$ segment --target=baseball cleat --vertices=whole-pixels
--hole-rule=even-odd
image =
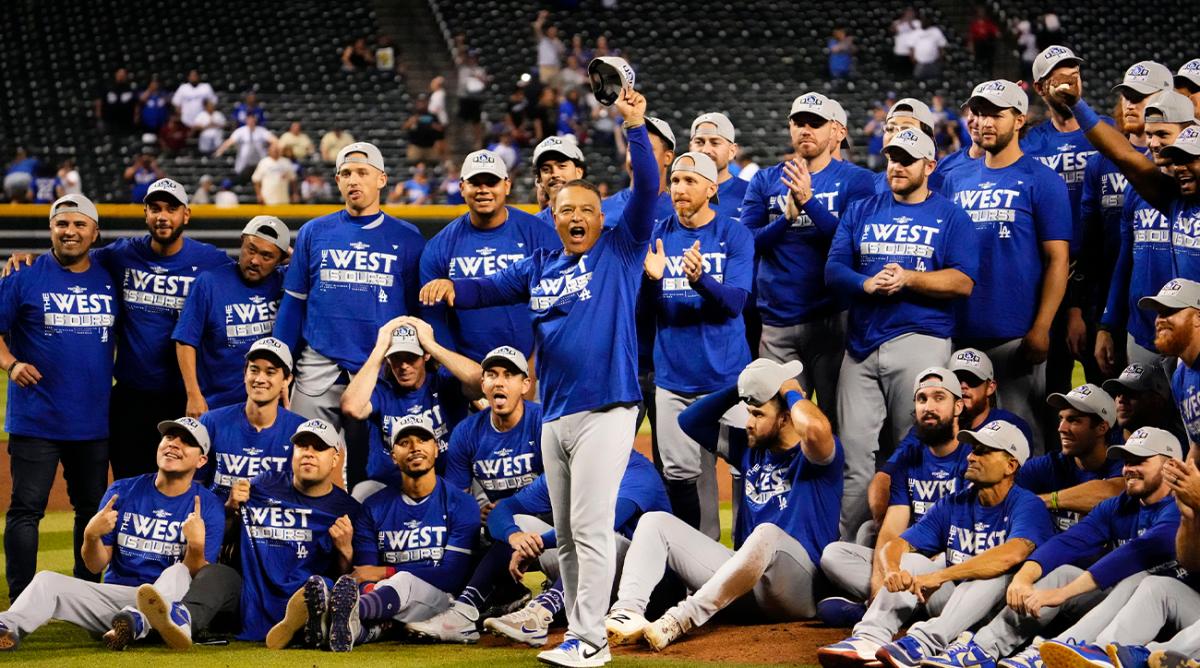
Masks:
[[[1110,660],[1116,668],[1148,668],[1150,652],[1146,647],[1138,645],[1123,645],[1112,643],[1106,646],[1105,650]]]
[[[916,639],[910,636],[904,636],[880,647],[876,653],[876,658],[886,666],[893,668],[917,668],[927,657],[923,649]]]
[[[332,590],[329,605],[329,618],[328,641],[330,652],[350,652],[361,631],[361,622],[359,616],[359,606],[360,596],[357,582],[351,575],[342,575],[336,582]]]
[[[554,616],[547,609],[534,600],[521,609],[503,616],[486,619],[483,624],[485,629],[496,635],[518,642],[524,643],[534,647],[540,647],[546,644],[548,636],[548,629]]]
[[[546,664],[568,668],[599,668],[610,662],[612,657],[607,643],[600,648],[596,648],[578,638],[568,637],[561,644],[554,648],[540,652],[537,656],[538,660]]]
[[[19,635],[15,629],[11,629],[6,625],[0,622],[0,651],[9,651],[17,649],[20,643]]]
[[[297,590],[288,601],[283,619],[269,630],[265,642],[268,649],[278,650],[286,648],[291,642],[297,632],[304,629],[304,646],[313,649],[320,648],[324,642],[327,627],[329,591],[322,576],[314,575],[309,577],[304,586]]]
[[[883,665],[874,657],[881,646],[872,641],[852,636],[840,642],[819,648],[817,652],[818,661],[823,668],[859,668]]]
[[[1022,651],[1011,657],[999,661],[997,665],[1001,668],[1044,668],[1044,664],[1041,658],[1040,649],[1041,642],[1035,639],[1035,642]]]
[[[837,596],[823,599],[817,603],[817,617],[825,624],[832,627],[851,628],[860,621],[865,614],[867,607],[864,603],[850,600],[844,597]]]
[[[606,617],[605,624],[608,643],[612,646],[618,646],[636,643],[641,639],[645,630],[649,623],[643,615],[628,610],[614,609]]]
[[[443,643],[473,644],[479,641],[480,635],[476,625],[479,617],[479,610],[468,604],[456,601],[449,609],[425,621],[406,624],[410,634],[424,640]]]
[[[127,610],[122,610],[113,617],[110,630],[104,633],[102,639],[108,649],[115,651],[122,651],[138,637],[142,634],[145,622],[139,615]]]
[[[683,636],[686,632],[691,630],[692,626],[688,621],[677,617],[678,613],[667,611],[659,619],[645,627],[643,637],[651,648],[656,651],[662,651],[672,642]]]
[[[155,630],[169,647],[176,650],[186,650],[192,646],[190,613],[184,605],[178,602],[168,604],[152,584],[142,584],[137,591],[137,607],[150,627]]]
[[[1040,645],[1040,653],[1046,668],[1116,668],[1104,649],[1096,645],[1088,643],[1077,643],[1049,640]]]
[[[1147,659],[1147,664],[1149,668],[1200,668],[1200,661],[1195,660],[1182,653],[1170,650],[1159,650],[1150,653]],[[1122,662],[1122,668],[1130,668],[1129,665]]]
[[[974,642],[974,634],[970,632],[964,632],[939,655],[925,659],[920,664],[925,668],[996,668],[996,661],[985,652],[979,645]]]

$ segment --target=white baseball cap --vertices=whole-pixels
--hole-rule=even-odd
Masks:
[[[1178,278],[1173,279],[1163,286],[1155,296],[1148,296],[1140,298],[1137,306],[1142,309],[1155,311],[1159,313],[1186,308],[1193,308],[1200,309],[1200,283],[1187,279]]]
[[[1047,404],[1057,410],[1072,408],[1084,413],[1095,415],[1107,422],[1110,427],[1116,424],[1116,405],[1114,400],[1104,389],[1094,384],[1088,383],[1074,388],[1067,393],[1052,393],[1047,398]]]
[[[691,125],[691,137],[704,136],[717,136],[735,144],[735,129],[731,121],[725,114],[717,112],[709,112],[696,116]],[[703,125],[710,125],[713,127],[700,127]]]
[[[634,70],[624,59],[617,57],[600,57],[592,60],[587,67],[590,85],[594,96],[602,105],[607,106],[613,105],[624,89],[635,87],[636,77]]]
[[[936,125],[932,112],[926,103],[920,100],[913,98],[902,98],[894,103],[888,112],[885,120],[889,120],[894,117],[910,117],[916,119],[918,122],[931,129]]]
[[[1184,457],[1179,439],[1168,431],[1154,427],[1142,427],[1135,431],[1123,445],[1111,446],[1108,450],[1108,457],[1124,455],[1131,455],[1138,458],[1144,458],[1156,455],[1161,455],[1180,460]]]
[[[646,126],[648,131],[658,135],[667,143],[670,150],[674,151],[676,147],[676,139],[674,134],[667,122],[659,118],[651,116],[645,116]]]
[[[1021,466],[1028,460],[1030,453],[1028,440],[1018,427],[1004,420],[992,420],[976,430],[959,430],[957,437],[960,442],[1006,452],[1015,458]]]
[[[535,168],[539,167],[542,160],[547,159],[554,155],[575,162],[577,166],[582,166],[585,161],[584,155],[578,145],[576,138],[572,134],[563,136],[550,136],[540,142],[534,150],[532,160]]]
[[[1174,85],[1181,88],[1186,87],[1190,89],[1200,89],[1200,57],[1189,61],[1179,68],[1174,77],[1173,81]]]
[[[1196,122],[1193,103],[1190,98],[1173,90],[1164,90],[1151,97],[1144,108],[1144,118],[1146,122],[1193,124]]]
[[[1036,56],[1032,68],[1034,82],[1040,82],[1055,69],[1062,66],[1076,66],[1083,63],[1083,59],[1075,55],[1073,51],[1067,47],[1059,45],[1052,45],[1043,50]]]
[[[995,376],[993,365],[988,355],[982,351],[974,348],[965,348],[953,353],[947,368],[956,373],[967,373],[982,381],[994,380]]]
[[[464,160],[460,174],[461,180],[468,181],[475,176],[483,174],[488,174],[502,180],[509,179],[506,163],[495,153],[488,150],[479,150],[468,154]]]
[[[250,235],[271,242],[286,254],[290,248],[290,230],[278,217],[267,215],[260,215],[252,218],[242,230],[242,235]]]
[[[894,135],[882,151],[886,156],[893,152],[902,152],[916,159],[934,160],[936,156],[936,150],[932,138],[923,132],[914,128],[906,128]]]
[[[335,163],[335,171],[340,172],[344,164],[351,163],[359,163],[366,164],[375,168],[382,172],[386,172],[384,160],[381,151],[374,144],[367,142],[355,142],[346,146],[338,153]]]
[[[300,435],[313,435],[329,448],[344,450],[344,445],[338,432],[333,426],[321,419],[311,419],[301,424],[290,438],[291,443],[298,444]]]
[[[1028,96],[1025,91],[1013,82],[1001,79],[984,82],[976,86],[964,106],[971,107],[973,103],[980,101],[989,103],[1002,109],[1011,108],[1016,109],[1019,113],[1024,114],[1028,112]]]
[[[407,434],[415,432],[424,436],[426,440],[434,440],[436,437],[432,420],[424,414],[416,414],[414,415],[406,415],[397,420],[393,425],[392,445],[394,444],[402,437]]]
[[[1200,129],[1195,126],[1191,126],[1184,129],[1176,138],[1172,144],[1162,147],[1159,154],[1174,161],[1184,163],[1190,162],[1200,156]]]
[[[528,362],[526,356],[520,351],[510,346],[500,346],[490,351],[483,359],[480,366],[485,370],[492,366],[503,366],[528,376],[529,375]]]
[[[961,384],[952,370],[944,367],[928,367],[917,374],[914,379],[913,394],[924,388],[943,388],[957,398],[961,398],[962,394]]]
[[[717,183],[718,175],[716,165],[708,155],[698,152],[687,152],[676,158],[671,167],[671,172],[693,172],[715,184]]]
[[[847,120],[844,109],[838,104],[826,96],[816,92],[808,92],[794,98],[788,115],[789,119],[800,113],[807,113],[815,115],[826,120],[836,121],[845,125]]]
[[[803,370],[803,364],[798,360],[793,360],[783,364],[764,358],[760,358],[751,362],[739,375],[737,383],[739,396],[744,402],[756,406],[761,406],[778,394],[780,387],[785,380],[797,377]]]
[[[401,325],[392,332],[390,344],[385,354],[385,358],[400,352],[408,352],[422,357],[426,353],[421,346],[415,329],[408,325]]]
[[[80,194],[69,194],[57,199],[51,206],[49,212],[49,219],[52,221],[57,215],[68,213],[79,213],[88,217],[94,222],[99,223],[99,217],[97,209],[94,203],[88,198]]]
[[[189,199],[186,190],[181,184],[174,180],[169,178],[163,178],[155,181],[150,185],[145,196],[143,198],[143,203],[147,203],[153,200],[158,199],[166,198],[174,200],[185,207],[189,205]]]
[[[1173,75],[1167,67],[1154,61],[1147,60],[1136,63],[1126,70],[1122,82],[1112,88],[1112,90],[1129,98],[1149,95],[1163,91],[1173,89]]]
[[[199,421],[190,417],[184,417],[173,420],[160,421],[157,426],[159,433],[165,435],[170,429],[177,429],[185,431],[191,439],[201,450],[204,455],[208,455],[211,448],[211,441],[207,428]]]
[[[293,367],[293,358],[289,346],[281,340],[273,337],[265,337],[255,341],[245,355],[247,361],[261,357],[271,357],[291,375]]]

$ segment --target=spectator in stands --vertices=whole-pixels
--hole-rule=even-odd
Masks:
[[[891,61],[893,74],[896,78],[906,77],[911,70],[911,47],[909,34],[921,29],[921,23],[917,20],[915,10],[911,7],[907,7],[899,17],[893,21],[890,27],[890,31],[893,36],[893,52]]]
[[[984,6],[980,5],[975,8],[975,15],[968,28],[968,35],[967,46],[982,69],[986,77],[990,79],[993,75],[996,46],[999,40],[1000,34],[1000,28],[991,17]]]
[[[197,187],[190,197],[189,202],[190,206],[212,204],[216,189],[212,175],[205,174],[200,177]]]
[[[131,202],[141,204],[144,199],[151,184],[155,181],[165,176],[158,164],[156,157],[148,151],[144,150],[134,158],[133,163],[125,169],[123,176],[125,181],[129,184],[131,192]]]
[[[267,122],[267,116],[264,109],[257,99],[256,93],[252,91],[245,94],[244,101],[235,106],[233,113],[233,117],[238,128],[245,124],[246,117],[252,115],[256,117],[259,126],[265,127]]]
[[[504,163],[509,172],[515,172],[518,167],[519,157],[518,151],[513,142],[513,138],[510,132],[505,131],[501,133],[496,143],[487,148],[498,155]]]
[[[607,40],[607,36],[602,34],[597,37],[596,42],[596,47],[593,53],[593,58],[616,56],[622,55],[620,49],[610,49]]]
[[[8,165],[5,174],[3,185],[5,196],[11,203],[20,203],[27,202],[33,197],[30,190],[33,174],[38,164],[38,160],[30,155],[23,147],[18,146],[14,152],[14,156]]]
[[[398,59],[396,57],[396,48],[391,38],[387,36],[384,36],[379,39],[374,53],[376,69],[381,72],[389,72],[400,73],[400,67]]]
[[[561,91],[567,91],[579,89],[588,85],[588,76],[585,67],[580,59],[574,53],[567,55],[565,65],[560,72],[554,85]]]
[[[75,157],[69,157],[61,161],[57,174],[63,188],[63,195],[82,194],[82,189],[81,178],[76,166]]]
[[[302,131],[301,121],[293,121],[290,125],[288,131],[279,136],[279,141],[281,148],[285,150],[290,149],[295,160],[302,162],[306,161],[313,153],[315,149],[314,145],[310,137]]]
[[[375,56],[367,46],[367,42],[365,38],[358,38],[344,49],[341,56],[342,69],[347,72],[362,71],[375,65]]]
[[[579,63],[589,63],[593,57],[593,52],[585,47],[582,34],[574,34],[571,39],[570,56],[574,56]]]
[[[549,16],[549,10],[540,10],[532,26],[537,45],[537,61],[539,80],[544,85],[552,85],[560,71],[565,53],[565,46],[559,37],[557,26],[547,26],[546,21]]]
[[[938,125],[934,137],[938,159],[962,149],[961,138],[959,134],[957,121],[944,121]]]
[[[234,130],[215,152],[213,157],[218,157],[233,145],[237,147],[234,170],[240,177],[245,177],[248,171],[254,168],[262,158],[266,156],[268,147],[278,141],[275,135],[257,124],[257,116],[251,114],[246,117],[246,124]]]
[[[274,142],[268,148],[268,154],[259,161],[251,178],[258,202],[268,206],[275,206],[291,203],[293,187],[297,179],[296,166],[290,159],[283,155],[279,142]]]
[[[556,129],[555,134],[560,135],[575,135],[582,142],[586,140],[586,127],[580,123],[580,97],[578,89],[572,89],[563,94],[558,106]]]
[[[460,172],[460,166],[454,163],[454,161],[448,160],[444,164],[445,176],[438,190],[441,194],[445,204],[456,205],[465,204],[465,199],[461,191]]]
[[[429,83],[429,112],[433,114],[442,128],[435,146],[436,152],[440,158],[444,158],[446,153],[445,133],[449,120],[444,76],[436,76]]]
[[[193,120],[191,128],[198,133],[198,147],[200,152],[207,155],[215,152],[225,139],[225,129],[227,121],[225,115],[217,109],[215,99],[206,99],[204,103],[204,108]]]
[[[31,184],[31,189],[33,193],[33,204],[50,204],[63,195],[61,182],[57,176],[57,171],[52,164],[40,163],[34,173]]]
[[[913,34],[912,45],[913,77],[918,80],[930,80],[940,78],[942,73],[943,61],[943,50],[948,44],[943,32],[936,26],[931,26],[920,29]]]
[[[1045,13],[1039,20],[1038,30],[1036,34],[1037,42],[1037,48],[1039,52],[1051,46],[1064,43],[1066,40],[1060,21],[1056,14],[1052,13]]]
[[[179,110],[183,123],[189,127],[195,128],[196,118],[205,108],[205,102],[210,99],[214,104],[218,101],[216,95],[210,83],[202,82],[199,70],[194,69],[189,72],[187,81],[179,86],[172,97],[172,104]]]
[[[233,183],[232,179],[227,178],[222,181],[219,189],[214,197],[214,203],[217,207],[226,208],[238,207],[239,203],[238,195],[232,191]]]
[[[142,131],[157,134],[166,123],[169,117],[171,107],[168,94],[161,87],[159,79],[156,74],[151,79],[145,91],[140,94],[136,114],[138,124]]]
[[[407,153],[407,159],[412,163],[436,160],[438,156],[436,146],[437,142],[444,137],[444,127],[429,109],[429,100],[426,95],[422,95],[417,98],[413,112],[401,128],[406,131],[408,140]]]
[[[616,155],[624,156],[624,137],[615,108],[601,105],[593,105],[591,113],[591,130],[589,134],[594,144],[601,144],[616,147]]]
[[[547,86],[541,92],[533,112],[532,117],[534,132],[534,142],[539,143],[546,138],[557,134],[559,106],[557,92],[554,88]]]
[[[886,111],[881,103],[876,103],[871,112],[871,118],[864,128],[863,134],[868,137],[867,152],[867,167],[875,171],[880,170],[884,165],[884,159],[882,153],[883,145],[884,127],[886,123]]]
[[[854,59],[854,55],[857,50],[852,37],[847,34],[845,29],[841,27],[835,27],[827,44],[827,49],[829,56],[828,66],[831,79],[835,81],[842,81],[850,78]]]
[[[176,153],[182,150],[187,144],[191,131],[182,121],[178,111],[172,109],[168,121],[159,129],[159,146],[163,152]]]
[[[482,111],[490,78],[484,69],[479,65],[477,54],[472,51],[468,51],[458,69],[458,118],[470,126],[474,137],[472,148],[477,150],[483,143]]]
[[[739,152],[735,160],[738,167],[738,178],[749,182],[753,177],[761,168],[759,164],[754,159],[753,155],[743,148],[739,148]]]
[[[332,188],[328,180],[321,174],[311,170],[304,178],[300,185],[300,198],[302,203],[310,204],[321,203],[329,203],[335,201]]]
[[[389,204],[401,203],[418,205],[430,203],[432,191],[425,163],[418,162],[413,167],[412,176],[409,180],[397,184],[387,198]]]
[[[129,134],[135,131],[135,117],[138,95],[135,84],[131,81],[127,68],[116,69],[112,81],[98,91],[94,101],[94,112],[98,123],[104,131],[114,134]]]
[[[1020,53],[1021,67],[1021,77],[1023,81],[1032,81],[1032,68],[1037,55],[1040,51],[1037,37],[1033,31],[1032,24],[1027,20],[1021,20],[1016,25],[1014,32],[1017,45]]]
[[[319,147],[321,158],[326,163],[333,164],[338,154],[342,149],[356,141],[353,135],[340,126],[335,126],[322,136]]]

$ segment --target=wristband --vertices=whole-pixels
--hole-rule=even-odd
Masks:
[[[785,394],[785,398],[789,410],[797,403],[806,399],[802,393],[795,390],[790,390]]]
[[[639,127],[643,127],[645,124],[645,122],[635,124],[631,124],[627,122],[623,122],[622,126],[626,131],[638,128]]]
[[[1072,109],[1080,128],[1085,134],[1094,128],[1100,122],[1100,118],[1082,98],[1075,103]]]
[[[1058,497],[1058,491],[1053,491],[1055,492],[1051,492],[1050,499],[1050,509],[1052,512],[1056,512],[1059,510]]]
[[[12,372],[16,365],[20,363],[15,357],[13,361],[6,369],[6,372],[11,375]]]
[[[397,571],[395,567],[390,566],[385,569],[386,577],[389,578],[395,575]]]

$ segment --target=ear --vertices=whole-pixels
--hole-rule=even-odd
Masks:
[[[708,186],[707,191],[707,199],[712,200],[710,199],[718,193],[719,187],[714,182]]]
[[[1025,114],[1016,114],[1015,120],[1014,131],[1019,132],[1025,125],[1027,118]]]
[[[183,225],[188,225],[190,218],[190,207],[184,207],[183,221]]]
[[[956,399],[954,403],[955,406],[953,414],[956,418],[962,414],[964,407],[964,403],[962,399]]]
[[[504,192],[506,196],[511,193],[512,183],[510,179],[505,179],[504,184]]]
[[[936,168],[937,162],[936,160],[925,160],[924,173],[927,178],[934,172]]]

